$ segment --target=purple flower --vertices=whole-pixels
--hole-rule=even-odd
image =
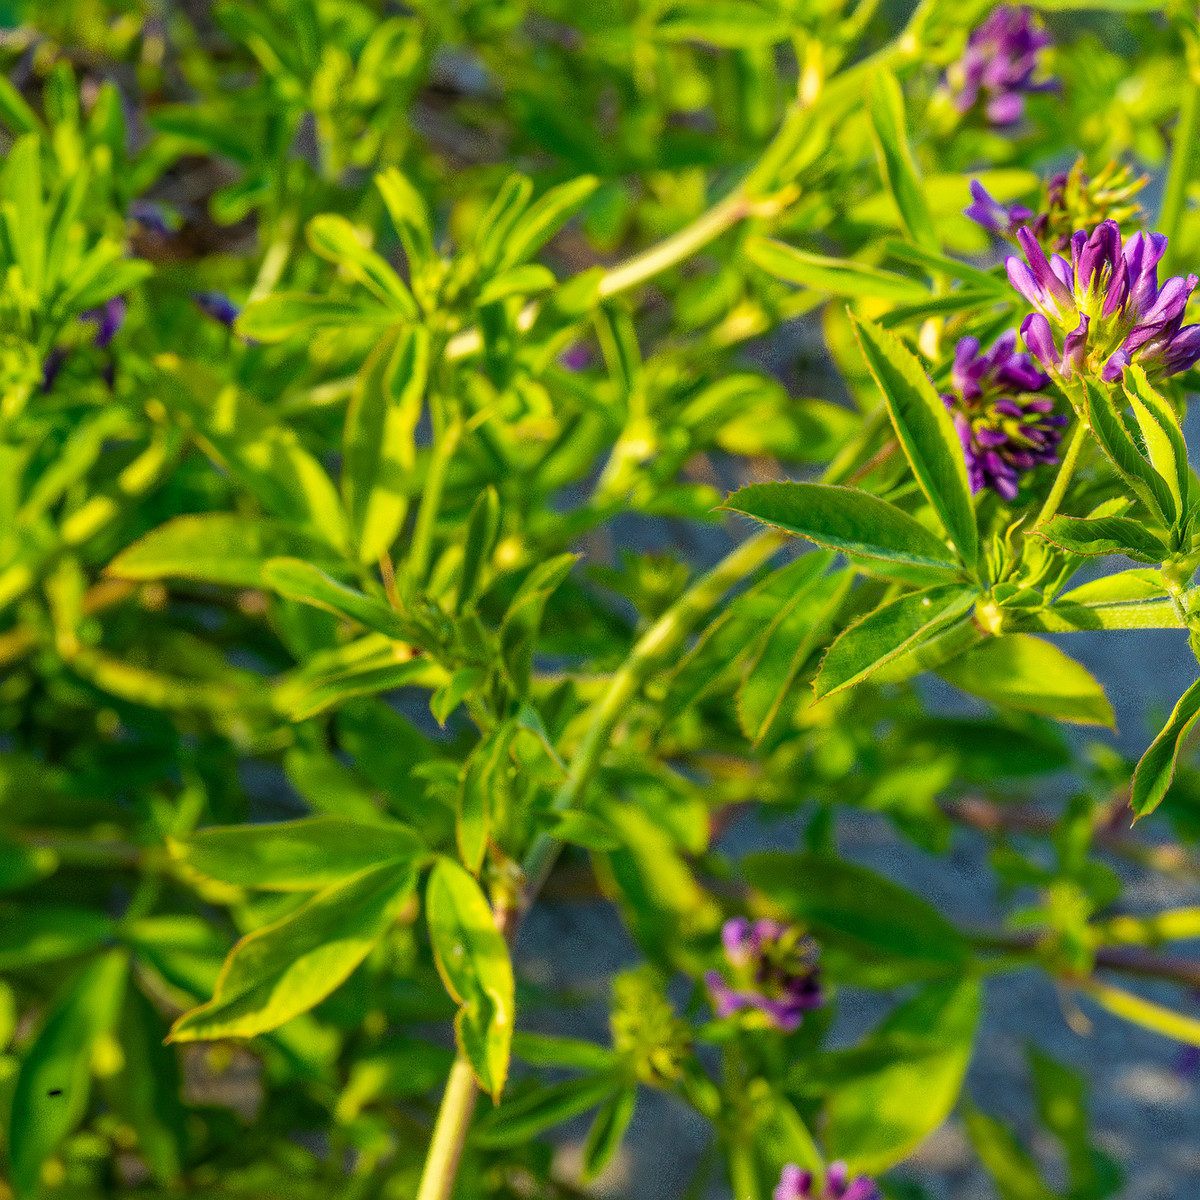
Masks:
[[[53,346],[44,360],[41,388],[43,393],[49,393],[52,389],[57,376],[66,362],[69,354],[68,350],[61,346]]]
[[[794,1164],[789,1164],[784,1167],[778,1184],[773,1193],[773,1200],[882,1200],[881,1194],[875,1182],[866,1176],[857,1176],[851,1181],[846,1163],[838,1161],[831,1164],[826,1172],[825,1187],[819,1192],[814,1191],[815,1181],[812,1172],[802,1170]]]
[[[123,324],[127,313],[127,304],[123,297],[118,296],[110,299],[102,306],[88,310],[80,315],[80,319],[98,322],[98,327],[93,343],[97,348],[104,349],[108,347]]]
[[[957,110],[964,115],[984,96],[986,117],[993,125],[1008,126],[1020,120],[1024,111],[1024,93],[1049,90],[1057,86],[1054,80],[1034,82],[1040,51],[1052,43],[1049,34],[1035,25],[1030,9],[1000,6],[970,36],[961,58],[948,69],[947,78]]]
[[[751,922],[742,916],[725,921],[721,936],[726,959],[733,977],[732,985],[717,971],[707,972],[705,979],[716,1013],[721,1019],[748,1008],[761,1013],[771,1027],[790,1033],[799,1027],[805,1011],[822,1006],[824,1001],[817,968],[818,946],[795,927],[764,919]]]
[[[136,199],[129,206],[129,217],[145,231],[162,238],[169,238],[176,232],[180,224],[179,218],[163,205],[155,201],[142,199]]]
[[[205,314],[231,328],[240,314],[241,308],[222,292],[213,291],[199,291],[191,293],[192,300]]]
[[[979,180],[971,180],[969,185],[973,203],[963,210],[963,214],[991,232],[999,234],[1013,235],[1020,226],[1034,219],[1034,211],[1023,205],[1016,204],[1006,207],[990,195]]]
[[[1027,261],[1011,255],[1005,263],[1012,286],[1038,311],[1026,317],[1020,329],[1025,342],[1044,367],[1065,378],[1074,373],[1091,373],[1114,382],[1132,361],[1137,361],[1151,374],[1161,378],[1189,368],[1200,356],[1200,326],[1181,324],[1190,295],[1200,280],[1194,275],[1170,278],[1159,288],[1156,269],[1168,243],[1164,235],[1136,233],[1122,243],[1118,222],[1106,219],[1090,233],[1078,229],[1070,238],[1071,262],[1054,252],[1048,261],[1031,229],[1024,227],[1016,234]],[[1055,343],[1054,326],[1064,339],[1061,354]]]
[[[1039,464],[1057,463],[1057,449],[1067,417],[1053,414],[1053,401],[1038,393],[1048,385],[1050,379],[1034,365],[1028,355],[1015,351],[1016,332],[1010,331],[1001,336],[987,353],[981,356],[979,340],[969,336],[958,341],[951,376],[953,391],[941,396],[950,411],[962,446],[972,493],[988,487],[1010,503],[1017,496],[1022,475]]]

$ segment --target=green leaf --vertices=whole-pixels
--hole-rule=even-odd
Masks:
[[[435,257],[427,207],[422,197],[397,167],[390,167],[376,176],[375,182],[396,231],[403,245],[413,273],[423,270]]]
[[[614,1088],[612,1075],[591,1075],[537,1088],[505,1102],[483,1116],[472,1126],[471,1139],[475,1145],[488,1149],[518,1146],[544,1131],[593,1108],[610,1096]]]
[[[637,1091],[635,1086],[624,1086],[604,1103],[595,1116],[585,1141],[581,1177],[586,1182],[595,1179],[605,1168],[620,1148],[622,1141],[634,1114],[637,1101]]]
[[[543,1067],[571,1067],[586,1071],[599,1072],[611,1071],[620,1064],[619,1056],[609,1048],[578,1039],[555,1035],[539,1034],[518,1031],[513,1035],[512,1052],[528,1064]]]
[[[496,265],[502,256],[507,238],[518,219],[526,209],[533,190],[532,182],[526,177],[518,173],[513,173],[504,181],[493,201],[480,220],[474,234],[480,262],[485,268]]]
[[[547,831],[556,839],[596,851],[609,852],[619,849],[622,843],[606,823],[591,814],[574,809],[550,814],[552,821]]]
[[[338,562],[327,545],[316,538],[273,521],[219,512],[175,517],[120,552],[106,568],[106,575],[137,581],[179,578],[243,587],[261,587],[264,583],[263,571],[267,561],[278,556],[290,556],[337,570]]]
[[[834,694],[867,678],[872,672],[931,639],[967,613],[977,598],[976,590],[960,585],[943,585],[903,595],[879,607],[845,630],[831,646],[822,661],[813,687],[818,698]]]
[[[1200,716],[1200,680],[1187,689],[1174,708],[1167,723],[1138,762],[1133,778],[1130,805],[1138,818],[1148,815],[1158,807],[1173,780],[1178,757]]]
[[[310,220],[306,228],[308,243],[316,254],[336,264],[352,278],[361,283],[382,303],[392,308],[403,319],[414,320],[418,314],[411,292],[387,261],[364,244],[354,226],[345,217],[335,214],[320,214]]]
[[[497,266],[506,268],[526,260],[546,243],[558,230],[591,196],[601,182],[596,176],[582,175],[550,189],[529,207],[516,222],[506,240]]]
[[[334,1111],[335,1119],[342,1124],[353,1122],[363,1108],[374,1101],[418,1097],[443,1084],[453,1061],[453,1052],[447,1048],[427,1042],[390,1034],[383,1050],[357,1058],[351,1067],[346,1085],[338,1099]]]
[[[188,1139],[186,1120],[187,1111],[180,1099],[181,1078],[176,1053],[162,1043],[167,1032],[166,1024],[150,1003],[136,987],[129,987],[126,994],[119,1032],[123,1062],[122,1069],[106,1082],[106,1090],[114,1109],[137,1133],[139,1155],[144,1160],[158,1182],[169,1187],[179,1180]]]
[[[742,48],[768,46],[787,39],[789,31],[788,23],[777,14],[747,0],[682,0],[669,6],[655,25],[654,34],[656,40],[668,42],[695,41],[722,48]]]
[[[0,174],[0,201],[11,250],[20,269],[25,286],[37,297],[41,296],[45,282],[46,225],[41,168],[41,141],[35,132],[19,138],[9,151]]]
[[[911,979],[961,973],[970,959],[969,946],[961,934],[935,909],[908,890],[863,867],[819,854],[766,853],[749,856],[743,864],[747,883],[765,893],[793,919],[805,923],[828,950],[835,947],[845,955],[867,960],[890,959],[903,966]]]
[[[1092,433],[1102,450],[1119,474],[1145,503],[1149,511],[1169,527],[1173,526],[1179,515],[1170,486],[1139,450],[1107,392],[1098,382],[1087,379],[1087,410]]]
[[[235,325],[236,331],[244,337],[266,343],[281,342],[297,334],[310,332],[318,328],[369,325],[392,325],[400,319],[396,309],[360,300],[284,292],[274,294],[248,304],[239,316]]]
[[[924,268],[929,275],[946,275],[964,283],[975,293],[990,299],[1008,299],[1011,295],[1011,286],[1003,274],[993,274],[936,251],[932,248],[898,240],[889,240],[885,247],[890,256]]]
[[[966,1105],[964,1113],[967,1132],[981,1161],[994,1181],[1001,1200],[1056,1200],[1055,1194],[1042,1181],[1035,1162],[1020,1145],[1012,1133],[999,1122],[981,1112],[972,1105]]]
[[[574,554],[563,554],[536,565],[516,593],[502,620],[499,634],[500,646],[507,675],[517,695],[522,698],[528,691],[532,656],[545,607],[550,596],[565,579],[579,556]]]
[[[844,486],[795,482],[774,482],[748,485],[733,493],[722,506],[723,510],[738,512],[770,525],[807,538],[824,547],[853,554],[935,568],[958,569],[955,556],[942,540],[900,509],[868,493]]]
[[[936,982],[894,1010],[868,1041],[911,1043],[919,1053],[898,1058],[833,1089],[826,1102],[826,1144],[830,1157],[845,1159],[852,1171],[877,1174],[906,1157],[949,1116],[958,1098],[971,1055],[981,1004],[980,984],[974,978]]]
[[[491,909],[474,878],[455,862],[442,857],[431,872],[426,891],[426,913],[436,965],[449,994],[461,1007],[454,1023],[459,1047],[472,1066],[481,1087],[498,1102],[506,1079],[514,1019],[514,981],[507,945],[495,926]]]
[[[1171,554],[1169,548],[1147,528],[1145,523],[1132,518],[1113,516],[1094,519],[1079,518],[1059,515],[1033,531],[1068,552],[1089,556],[1123,554],[1142,562],[1161,563]]]
[[[540,264],[525,264],[520,266],[512,267],[493,276],[482,286],[476,298],[476,304],[481,307],[499,302],[514,296],[525,296],[534,295],[555,287],[557,282],[553,272]]]
[[[288,598],[346,617],[390,638],[404,639],[412,635],[408,624],[384,602],[339,583],[313,564],[294,557],[279,557],[268,560],[262,567],[261,578],[263,585]]]
[[[42,1165],[79,1123],[87,1111],[94,1054],[98,1043],[107,1036],[117,1022],[127,978],[128,958],[124,950],[113,950],[92,960],[50,1014],[22,1063],[13,1096],[8,1141],[13,1185],[18,1200],[30,1200],[38,1191]]]
[[[95,909],[41,901],[30,905],[11,903],[0,905],[0,971],[68,958],[94,950],[112,936],[115,924],[110,917]]]
[[[1123,377],[1123,389],[1138,423],[1151,465],[1166,482],[1179,513],[1185,513],[1190,505],[1193,477],[1189,467],[1187,446],[1175,411],[1166,399],[1153,388],[1140,364],[1134,363],[1127,368]]]
[[[342,496],[361,563],[373,563],[389,551],[403,524],[414,479],[416,452],[414,436],[423,403],[428,376],[430,348],[428,332],[420,327],[386,333],[359,373],[347,409],[343,438]]]
[[[339,650],[319,656],[300,670],[279,680],[273,690],[273,702],[277,710],[295,721],[305,720],[326,709],[356,697],[368,696],[419,683],[437,686],[445,681],[444,673],[424,657],[413,657],[409,648],[378,634],[371,634]]]
[[[929,300],[930,292],[915,279],[852,260],[828,257],[800,250],[782,242],[752,235],[744,243],[743,250],[749,260],[769,274],[785,282],[844,297],[887,300],[899,303],[919,303]]]
[[[492,734],[478,743],[464,766],[459,788],[456,827],[456,842],[462,862],[477,876],[482,867],[487,845],[493,811],[501,807],[499,794],[506,788],[509,765],[509,749],[516,731],[514,723],[505,721]]]
[[[232,948],[222,968],[212,1000],[179,1016],[169,1033],[172,1041],[215,1040],[228,1037],[250,1037],[272,1030],[315,1006],[344,982],[389,929],[414,890],[416,876],[412,860],[398,859],[369,868],[321,891],[284,918],[247,934]]]
[[[895,336],[866,320],[850,315],[867,366],[882,392],[898,438],[921,487],[968,568],[973,568],[979,552],[976,522],[961,444],[947,409],[917,361]]]
[[[923,189],[920,174],[909,146],[903,95],[895,76],[884,67],[871,72],[868,93],[868,104],[882,179],[894,198],[905,229],[914,242],[935,253],[940,247]]]
[[[798,674],[813,652],[825,640],[854,580],[855,572],[848,568],[830,575],[815,577],[810,586],[799,591],[782,607],[778,616],[763,636],[736,697],[739,722],[745,735],[754,743],[759,742],[771,729]]]
[[[456,607],[460,611],[473,603],[480,584],[484,568],[492,553],[499,529],[500,509],[498,494],[493,486],[489,485],[475,498],[467,522],[464,548],[457,594]]]
[[[6,76],[0,76],[0,117],[12,132],[18,135],[38,132],[42,127],[41,121]]]
[[[399,860],[416,861],[425,849],[422,840],[410,827],[390,821],[364,823],[337,816],[324,816],[274,824],[224,826],[200,831],[183,840],[170,839],[171,855],[203,876],[250,888],[273,891],[316,891],[335,884],[369,867]]]
[[[990,638],[939,668],[939,674],[956,687],[994,703],[1042,714],[1073,723],[1114,726],[1113,710],[1102,689],[1090,672],[1051,643],[1027,634],[1007,634]]]

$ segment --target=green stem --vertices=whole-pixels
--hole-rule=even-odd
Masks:
[[[473,1070],[460,1051],[453,1063],[436,1121],[416,1200],[448,1200],[452,1194],[459,1161],[477,1096],[477,1087]]]
[[[1058,473],[1051,490],[1034,524],[1034,528],[1043,525],[1055,516],[1074,475],[1086,438],[1086,430],[1082,421],[1078,421],[1071,436]]]

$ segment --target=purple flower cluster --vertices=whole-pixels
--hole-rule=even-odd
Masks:
[[[875,1182],[866,1176],[860,1176],[850,1179],[846,1163],[839,1161],[831,1164],[827,1170],[824,1188],[819,1192],[813,1191],[815,1181],[812,1173],[791,1163],[784,1167],[778,1184],[773,1193],[773,1200],[882,1200],[881,1194]]]
[[[989,121],[996,126],[1008,126],[1020,120],[1024,111],[1024,93],[1049,90],[1057,86],[1053,80],[1035,82],[1032,77],[1037,69],[1040,51],[1052,43],[1048,33],[1035,25],[1030,9],[1001,6],[972,33],[962,56],[947,72],[955,106],[964,115],[975,105],[982,93],[986,98],[985,112]]]
[[[1123,243],[1117,221],[1105,220],[1089,235],[1080,229],[1071,236],[1071,262],[1054,252],[1048,261],[1032,230],[1023,226],[1016,234],[1027,261],[1011,255],[1005,262],[1012,285],[1037,311],[1025,318],[1020,329],[1026,344],[1043,366],[1064,378],[1076,372],[1098,374],[1112,383],[1133,360],[1154,376],[1163,377],[1188,369],[1200,356],[1200,325],[1182,326],[1186,304],[1198,281],[1197,276],[1173,277],[1159,287],[1156,268],[1168,244],[1165,235],[1136,233]],[[1052,325],[1063,335],[1061,352],[1055,341]]]
[[[988,487],[1008,502],[1017,496],[1022,475],[1037,465],[1057,463],[1057,451],[1067,417],[1053,414],[1053,401],[1038,394],[1050,381],[1025,354],[1015,351],[1016,333],[1012,330],[1001,336],[986,354],[980,354],[980,344],[975,337],[965,337],[957,343],[951,377],[954,391],[941,396],[951,413],[962,445],[972,493]]]
[[[812,939],[802,935],[797,928],[764,918],[751,922],[742,916],[725,921],[721,936],[726,959],[734,979],[733,986],[717,971],[707,972],[705,979],[717,1016],[723,1018],[746,1009],[761,1012],[771,1026],[785,1032],[793,1032],[801,1023],[804,1012],[821,1006],[824,1002],[817,963],[819,949]]]

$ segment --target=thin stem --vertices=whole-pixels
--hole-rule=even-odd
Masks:
[[[247,299],[247,303],[261,299],[270,294],[278,284],[291,252],[296,230],[297,216],[291,212],[281,215],[277,223],[277,231],[265,254],[257,277]]]
[[[1086,437],[1086,430],[1082,421],[1077,421],[1052,488],[1035,522],[1035,528],[1046,523],[1055,516],[1073,477]]]
[[[460,1051],[452,1066],[437,1117],[416,1200],[448,1200],[452,1193],[460,1158],[477,1097],[477,1087],[472,1067]]]
[[[567,778],[560,786],[551,805],[558,812],[578,804],[593,776],[613,732],[647,678],[668,654],[679,647],[701,618],[707,614],[730,588],[771,558],[783,544],[787,536],[774,530],[764,530],[741,544],[690,589],[641,637],[622,666],[615,672],[572,759]],[[523,864],[526,882],[522,906],[526,910],[546,880],[562,844],[544,832],[536,839]]]

